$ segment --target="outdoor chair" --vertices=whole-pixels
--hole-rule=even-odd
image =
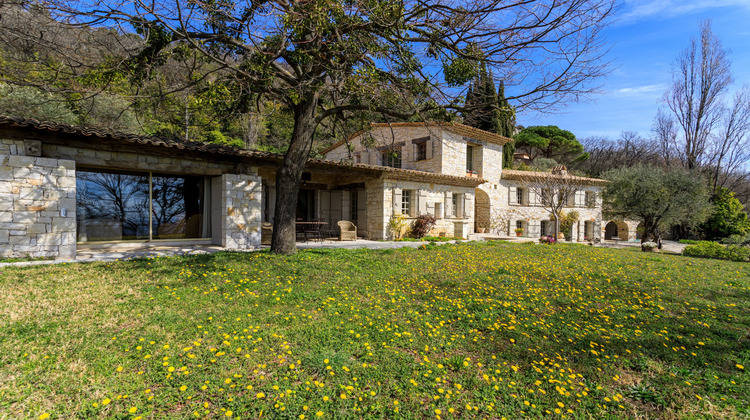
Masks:
[[[261,245],[269,245],[271,244],[273,229],[273,224],[269,222],[263,222],[261,225]]]
[[[339,237],[340,241],[350,240],[353,241],[357,239],[357,228],[355,224],[350,221],[342,220],[337,223],[340,229],[340,233]]]

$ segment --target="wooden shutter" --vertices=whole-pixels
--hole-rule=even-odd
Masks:
[[[432,159],[433,157],[433,149],[434,143],[432,139],[426,141],[426,159]]]
[[[330,213],[328,221],[334,221],[342,220],[342,209],[343,195],[343,191],[339,190],[335,190],[330,192]]]
[[[444,195],[444,212],[445,218],[451,218],[453,213],[452,206],[452,199],[453,193],[451,192],[445,192]]]
[[[416,161],[418,156],[418,145],[414,143],[412,143],[411,146],[411,155],[409,160],[412,161]]]
[[[360,154],[361,158],[361,163],[364,164],[370,164],[369,155],[369,153],[365,151]]]
[[[469,202],[470,199],[468,194],[462,194],[463,196],[463,201],[462,216],[463,218],[467,218],[469,213],[470,201]]]
[[[533,206],[537,206],[541,204],[540,203],[539,194],[535,191],[531,189],[530,188],[528,193],[529,197],[529,205]]]
[[[519,204],[517,200],[517,187],[513,186],[509,186],[509,204],[512,205],[517,205]]]
[[[371,165],[382,165],[380,153],[376,151],[372,151],[370,152],[369,153],[369,160]]]
[[[418,196],[417,200],[417,212],[412,216],[417,216],[427,214],[427,190],[418,190],[416,196]],[[414,207],[416,206],[412,206],[412,208]]]
[[[367,213],[366,209],[367,197],[367,190],[363,190],[359,189],[357,193],[357,211],[358,215],[356,225],[358,229],[358,235],[364,236],[366,232],[367,224]]]
[[[330,221],[331,203],[331,193],[328,191],[320,191],[319,193],[320,213],[318,217],[327,220],[325,221]]]
[[[399,214],[401,213],[402,203],[402,189],[400,188],[393,188],[393,192],[392,196],[393,198],[392,211],[395,216],[395,214]]]

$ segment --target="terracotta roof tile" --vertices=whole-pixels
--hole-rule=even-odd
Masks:
[[[518,180],[529,180],[552,177],[560,177],[562,176],[547,172],[524,171],[518,170],[503,169],[501,179]],[[605,185],[608,181],[601,179],[576,176],[568,174],[561,177],[563,178],[570,178],[584,183],[588,183],[594,185]]]
[[[245,158],[253,158],[275,163],[282,161],[284,155],[267,152],[245,150],[229,146],[208,143],[192,142],[153,136],[139,135],[75,125],[0,115],[0,126],[24,128],[45,132],[56,132],[82,136],[95,139],[120,141],[127,143],[209,153],[221,156],[235,156]],[[307,167],[321,167],[347,169],[352,169],[356,171],[382,174],[385,178],[440,183],[464,186],[477,186],[486,181],[481,179],[446,175],[420,171],[361,164],[352,164],[320,159],[308,159]]]

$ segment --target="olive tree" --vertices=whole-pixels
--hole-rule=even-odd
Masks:
[[[93,28],[108,28],[140,38],[143,42],[130,44],[123,59],[116,57],[103,64],[144,71],[159,66],[176,46],[199,52],[215,64],[207,78],[229,73],[244,104],[262,99],[280,102],[293,116],[294,126],[288,148],[276,176],[276,203],[271,250],[278,253],[295,252],[294,220],[297,197],[303,170],[310,154],[317,127],[330,119],[350,120],[359,115],[382,115],[397,119],[420,118],[429,110],[462,110],[465,87],[485,65],[497,79],[506,81],[507,98],[519,109],[545,110],[597,90],[596,80],[606,72],[601,33],[613,13],[613,0],[546,0],[535,2],[504,0],[440,0],[427,2],[411,0],[280,0],[220,2],[197,0],[114,0],[90,1],[38,0],[56,21]],[[446,118],[451,114],[431,113]]]
[[[608,181],[603,192],[605,210],[612,216],[633,218],[641,221],[643,225],[642,243],[650,241],[655,242],[661,246],[661,231],[677,224],[694,227],[706,220],[711,213],[708,188],[705,180],[698,172],[680,168],[666,169],[659,167],[637,165],[612,170],[605,173],[604,178]]]

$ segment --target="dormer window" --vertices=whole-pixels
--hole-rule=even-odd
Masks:
[[[425,137],[412,140],[413,148],[413,155],[414,153],[413,160],[416,161],[425,160],[429,158],[428,153],[428,144],[431,137]]]

